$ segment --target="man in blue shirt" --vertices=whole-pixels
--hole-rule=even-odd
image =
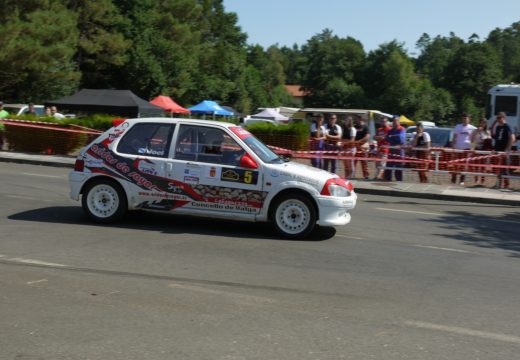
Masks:
[[[405,128],[400,125],[398,116],[393,116],[392,128],[388,132],[385,139],[391,147],[399,147],[399,148],[390,148],[388,161],[387,164],[387,168],[384,173],[384,179],[387,181],[392,181],[392,176],[393,168],[402,168],[402,163],[394,161],[397,159],[401,159],[404,155],[404,150],[400,148],[400,147],[406,143],[406,135]],[[402,181],[402,170],[395,169],[395,177],[397,181]]]

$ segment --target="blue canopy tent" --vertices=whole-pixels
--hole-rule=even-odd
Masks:
[[[205,100],[198,104],[188,108],[191,112],[193,114],[213,115],[230,116],[234,115],[233,113],[223,108],[218,104],[215,101]]]

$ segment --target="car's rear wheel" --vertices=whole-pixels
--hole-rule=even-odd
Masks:
[[[272,218],[272,222],[276,230],[282,235],[287,238],[294,239],[301,239],[306,237],[315,227],[317,218],[316,211],[312,202],[308,197],[298,194],[287,194],[277,199],[273,209]]]
[[[87,185],[82,197],[82,206],[89,218],[99,223],[107,223],[114,222],[121,219],[126,214],[127,208],[127,201],[124,191],[118,183],[112,180],[106,179],[99,179],[101,180],[96,180]]]

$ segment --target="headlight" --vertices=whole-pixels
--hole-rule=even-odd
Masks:
[[[333,184],[331,185],[329,185],[329,192],[331,196],[338,197],[347,197],[351,195],[350,191],[346,188],[342,186]]]
[[[347,197],[351,196],[353,189],[352,183],[346,180],[339,178],[330,178],[326,183],[321,191],[321,195],[339,197]]]

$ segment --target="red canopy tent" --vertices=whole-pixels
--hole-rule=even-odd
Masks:
[[[173,113],[177,113],[186,114],[191,113],[191,111],[187,109],[182,107],[179,105],[168,96],[164,96],[160,95],[161,96],[158,96],[149,102],[151,103],[162,108],[166,111]]]

